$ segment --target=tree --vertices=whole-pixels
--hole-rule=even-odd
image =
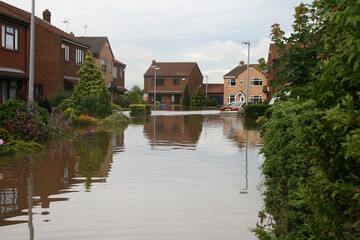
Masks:
[[[205,97],[204,93],[200,87],[197,87],[193,93],[192,96],[191,101],[191,105],[194,106],[204,106],[205,104]]]
[[[183,103],[181,104],[185,106],[190,106],[190,98],[189,89],[188,89],[189,87],[187,82],[184,89]]]
[[[79,70],[78,74],[80,78],[79,84],[75,86],[71,99],[74,106],[77,106],[82,100],[85,96],[93,94],[101,95],[104,87],[106,88],[105,80],[102,73],[101,68],[95,65],[93,56],[88,49],[83,66]]]

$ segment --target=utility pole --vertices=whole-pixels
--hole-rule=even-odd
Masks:
[[[35,45],[35,0],[32,0],[32,4],[31,21],[30,41],[30,47],[29,72],[29,94],[28,92],[29,97],[29,101],[31,108],[33,107],[34,97],[34,65]]]

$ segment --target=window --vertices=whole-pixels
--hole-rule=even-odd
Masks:
[[[104,72],[102,73],[106,73],[107,69],[107,60],[103,59],[100,60],[101,70]]]
[[[232,86],[230,87],[235,86],[236,86],[236,79],[228,79],[228,86]]]
[[[165,86],[165,79],[157,78],[156,81],[156,85],[159,86]],[[152,81],[152,85],[154,86],[154,78]]]
[[[111,74],[112,70],[112,61],[110,61],[109,67],[109,71]]]
[[[243,85],[243,78],[240,78],[240,85]]]
[[[3,81],[2,84],[2,102],[6,102],[4,101],[11,99],[16,99],[17,89],[17,85],[16,81]]]
[[[235,102],[235,95],[228,95],[227,98],[227,102],[228,104],[232,102]]]
[[[115,67],[114,65],[113,70],[113,78],[118,78],[118,67]]]
[[[156,97],[157,101],[161,102],[162,104],[164,101],[164,95],[160,94],[157,94]],[[154,102],[154,96],[153,94],[151,100],[152,98],[152,102]]]
[[[41,84],[35,84],[34,87],[34,98],[37,100],[41,100],[43,96],[43,85]]]
[[[84,60],[84,51],[79,49],[76,49],[76,65],[81,66],[83,64]]]
[[[70,47],[67,45],[65,45],[65,61],[70,61]]]
[[[262,86],[262,78],[251,78],[251,80],[250,85],[253,86]]]
[[[257,103],[262,102],[262,96],[260,95],[254,95],[256,96],[252,95],[250,97],[250,101],[252,102],[256,102]]]
[[[174,78],[173,81],[173,85],[180,85],[180,78]]]
[[[17,51],[18,49],[18,29],[16,28],[4,25],[2,27],[2,47],[6,49]]]
[[[122,68],[120,68],[120,78],[123,78],[123,73],[124,69]]]

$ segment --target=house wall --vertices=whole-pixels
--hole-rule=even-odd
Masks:
[[[196,65],[194,69],[192,71],[189,76],[189,92],[191,96],[193,92],[193,91],[203,83],[203,77],[200,70],[197,65]]]
[[[18,83],[22,83],[28,79],[28,60],[27,62],[29,51],[28,47],[29,37],[29,33],[28,24],[17,20],[0,15],[0,42],[2,45],[2,26],[5,25],[18,29],[18,50],[16,51],[9,50],[4,48],[0,44],[0,68],[8,68],[19,70],[25,72],[20,74],[7,71],[3,71],[0,69],[0,103],[2,103],[3,93],[3,82],[8,86],[4,89],[7,93],[11,84]],[[20,84],[16,84],[16,96],[24,96],[26,91],[25,87]],[[9,97],[10,92],[6,95]]]
[[[269,99],[267,99],[267,95],[263,93],[263,86],[267,86],[268,84],[267,80],[266,75],[257,69],[253,67],[251,67],[249,73],[249,96],[248,101],[250,101],[250,96],[253,95],[261,95],[262,97],[262,101],[266,101],[265,100],[269,101]],[[228,95],[233,94],[231,95],[235,95],[241,91],[245,92],[246,94],[247,75],[247,71],[243,71],[243,72],[239,74],[236,78],[236,85],[234,86],[228,86],[228,79],[224,79],[224,104],[228,104]],[[253,78],[262,78],[262,85],[260,86],[251,86],[250,83],[250,79]],[[237,96],[236,97],[235,101],[240,101],[240,96],[241,95]],[[243,78],[243,85],[240,85],[240,78]]]
[[[101,64],[100,59],[105,59],[107,62],[106,72],[103,73],[103,75],[106,80],[106,85],[108,86],[111,81],[112,83],[113,79],[113,67],[111,67],[111,72],[110,69],[110,64],[113,64],[114,60],[110,49],[110,45],[107,43],[105,43],[102,49],[99,54],[99,58],[96,63],[101,67]]]
[[[68,76],[69,77],[74,77],[78,78],[80,76],[76,73],[80,70],[81,66],[77,65],[76,64],[76,49],[79,49],[84,51],[84,60],[85,62],[85,58],[87,50],[88,49],[66,42],[67,41],[62,41],[59,47],[60,47],[59,57],[60,69],[60,77]],[[69,46],[70,50],[70,57],[69,61],[65,61],[65,48],[62,47],[62,45],[66,45]]]

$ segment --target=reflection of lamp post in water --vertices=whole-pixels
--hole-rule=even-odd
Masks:
[[[29,160],[29,167],[28,186],[28,223],[30,240],[32,240],[34,239],[34,235],[33,216],[32,210],[33,206],[33,157],[30,157]]]
[[[248,188],[248,130],[245,130],[245,158],[246,166],[245,171],[246,169],[245,176],[246,184],[245,189],[240,189],[239,193],[242,194],[247,194]]]

